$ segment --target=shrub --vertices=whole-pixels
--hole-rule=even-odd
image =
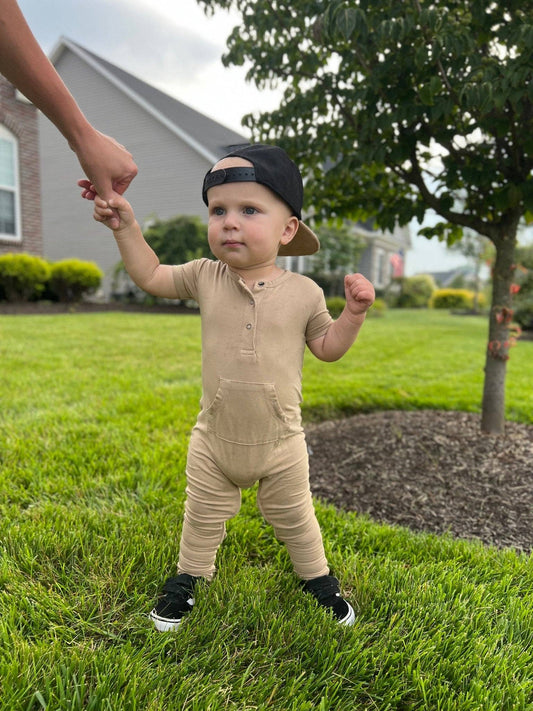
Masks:
[[[330,297],[326,299],[326,305],[331,315],[334,319],[338,318],[342,312],[345,306],[346,302],[343,297]]]
[[[428,306],[431,297],[436,288],[434,280],[430,275],[416,275],[418,276],[405,277],[400,280],[400,292],[397,298],[396,305],[401,308],[424,308]]]
[[[75,302],[80,301],[83,296],[94,292],[99,286],[103,277],[103,273],[95,263],[75,259],[65,259],[51,265],[50,274],[48,285],[48,290],[52,297],[57,300],[63,302]]]
[[[47,262],[43,258],[21,253],[19,254],[6,254],[0,257],[0,285],[3,298],[11,302],[37,299],[43,291],[49,276],[50,268]]]
[[[433,294],[430,301],[430,307],[437,309],[473,309],[475,293],[473,291],[465,289],[444,288],[442,289],[437,289]],[[485,298],[483,294],[478,294],[478,306],[481,307],[485,305]]]
[[[517,250],[517,254],[519,266],[515,275],[515,280],[520,289],[513,299],[515,307],[515,321],[525,330],[533,330],[533,245],[526,247],[522,247]]]
[[[384,316],[387,309],[387,304],[383,298],[376,298],[372,306],[368,312],[368,316],[372,317],[379,317]]]
[[[336,319],[340,316],[346,304],[345,298],[340,297],[330,297],[326,299],[326,305],[332,317]],[[377,298],[368,312],[368,316],[383,316],[387,308],[385,301],[381,298]]]
[[[525,330],[533,330],[533,291],[520,295],[520,299],[516,299],[516,305],[514,311],[514,320]]]

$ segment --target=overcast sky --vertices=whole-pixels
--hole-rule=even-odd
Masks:
[[[244,114],[276,106],[277,97],[274,92],[260,92],[250,83],[245,81],[243,68],[223,68],[221,59],[229,33],[238,22],[239,16],[220,10],[212,17],[207,17],[195,0],[19,0],[19,4],[31,28],[45,52],[49,55],[62,34],[106,59],[235,130],[242,131],[241,119]]]
[[[35,36],[48,55],[63,35],[234,130],[242,132],[241,119],[244,114],[276,108],[279,95],[273,91],[258,91],[253,84],[245,81],[246,68],[224,68],[221,62],[227,37],[239,19],[239,15],[220,11],[210,18],[205,15],[195,0],[19,0],[19,4]],[[413,249],[407,257],[407,272],[411,274],[422,271],[441,271],[465,262],[461,256],[452,255],[437,241],[416,237],[413,230]]]

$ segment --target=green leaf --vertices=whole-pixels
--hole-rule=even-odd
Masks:
[[[356,10],[352,8],[344,8],[336,13],[336,28],[346,40],[350,39],[356,27]]]

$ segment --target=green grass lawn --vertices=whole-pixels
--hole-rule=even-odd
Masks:
[[[200,395],[199,317],[109,313],[85,315],[0,317],[0,710],[130,711],[291,709],[502,711],[533,709],[533,565],[530,557],[440,536],[416,534],[316,504],[330,562],[358,611],[355,627],[341,630],[300,593],[287,556],[257,512],[253,490],[245,493],[241,514],[231,521],[218,559],[219,573],[210,587],[201,592],[187,625],[175,636],[155,632],[146,616],[164,579],[175,570],[184,499],[184,471],[188,434],[194,422]],[[447,313],[406,311],[368,320],[354,349],[340,362],[326,365],[306,356],[304,371],[304,417],[309,420],[375,409],[439,408],[480,411],[487,319],[451,317]],[[533,342],[523,341],[512,352],[507,375],[507,417],[512,420],[533,423]]]

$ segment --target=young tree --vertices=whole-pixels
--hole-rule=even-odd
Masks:
[[[212,256],[207,242],[207,226],[199,217],[193,216],[179,215],[165,220],[155,220],[144,232],[145,239],[156,253],[162,263],[179,264],[199,258]]]
[[[503,432],[505,379],[512,305],[511,285],[515,261],[516,230],[521,216],[533,217],[533,0],[433,0],[235,0],[197,0],[208,12],[216,7],[239,9],[243,22],[229,36],[225,64],[250,64],[248,75],[259,86],[280,84],[285,90],[278,110],[243,119],[257,139],[280,142],[306,170],[308,204],[314,207],[317,219],[334,215],[356,220],[372,214],[381,228],[389,229],[415,218],[421,223],[429,207],[441,217],[441,222],[422,231],[428,237],[437,236],[451,243],[461,237],[463,226],[491,239],[496,250],[483,400],[482,430],[493,433]]]

